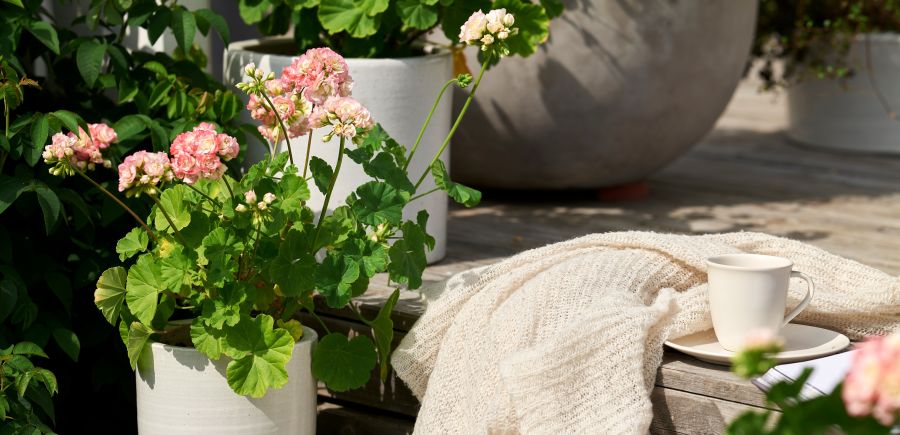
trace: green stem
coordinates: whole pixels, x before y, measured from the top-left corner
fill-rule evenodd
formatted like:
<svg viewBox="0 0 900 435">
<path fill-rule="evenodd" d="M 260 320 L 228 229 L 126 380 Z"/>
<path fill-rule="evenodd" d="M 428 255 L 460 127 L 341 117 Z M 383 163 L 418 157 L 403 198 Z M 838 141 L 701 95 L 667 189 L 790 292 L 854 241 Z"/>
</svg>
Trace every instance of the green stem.
<svg viewBox="0 0 900 435">
<path fill-rule="evenodd" d="M 276 108 L 265 92 L 260 92 L 259 95 L 261 95 L 270 107 L 274 115 L 277 120 L 288 149 L 290 164 L 295 165 L 294 161 L 291 144 L 289 139 L 288 134 L 280 115 Z"/>
<path fill-rule="evenodd" d="M 441 190 L 442 189 L 436 187 L 436 188 L 430 190 L 421 194 L 412 197 L 408 202 L 411 202 L 417 199 L 421 198 L 437 191 Z"/>
<path fill-rule="evenodd" d="M 230 198 L 233 199 L 234 195 L 232 188 L 225 175 L 224 176 L 223 174 L 222 179 L 226 188 L 229 192 Z"/>
<path fill-rule="evenodd" d="M 339 150 L 334 172 L 332 177 L 326 194 L 321 212 L 317 223 L 313 245 L 316 245 L 319 235 L 322 223 L 328 211 L 328 207 L 341 166 L 343 153 L 345 146 L 345 138 L 341 137 L 339 146 Z"/>
<path fill-rule="evenodd" d="M 462 120 L 462 119 L 473 99 L 477 89 L 490 61 L 490 54 L 484 60 L 480 71 L 473 85 L 472 91 L 467 98 L 448 135 L 435 156 L 419 178 L 415 185 L 416 190 L 421 185 L 433 165 L 440 157 L 446 148 Z"/>
<path fill-rule="evenodd" d="M 75 172 L 85 179 L 110 198 L 120 206 L 134 218 L 148 234 L 154 242 L 159 242 L 153 231 L 148 226 L 134 211 L 114 195 L 106 189 L 89 177 L 78 168 L 74 168 Z"/>
<path fill-rule="evenodd" d="M 309 165 L 311 150 L 313 135 L 313 130 L 311 129 L 308 133 L 308 140 L 305 159 L 304 163 L 303 172 L 303 178 L 305 179 L 307 176 L 307 170 Z"/>
<path fill-rule="evenodd" d="M 205 194 L 201 191 L 192 185 L 187 183 L 184 183 L 185 185 L 196 192 L 206 199 L 218 206 L 221 207 L 221 204 L 216 200 Z"/>
<path fill-rule="evenodd" d="M 422 127 L 421 128 L 417 138 L 403 167 L 403 170 L 406 171 L 416 152 L 426 130 L 438 105 L 447 89 L 452 85 L 457 82 L 456 78 L 450 80 L 443 86 L 438 95 Z"/>
<path fill-rule="evenodd" d="M 321 318 L 316 314 L 314 310 L 311 310 L 307 309 L 307 313 L 308 311 L 319 323 L 326 332 L 326 334 L 330 334 L 331 332 L 330 330 Z"/>
<path fill-rule="evenodd" d="M 179 242 L 183 245 L 187 245 L 185 240 L 176 227 L 173 221 L 159 200 L 155 195 L 148 195 L 157 205 L 159 210 L 163 215 L 167 222 L 170 226 L 174 232 Z"/>
</svg>

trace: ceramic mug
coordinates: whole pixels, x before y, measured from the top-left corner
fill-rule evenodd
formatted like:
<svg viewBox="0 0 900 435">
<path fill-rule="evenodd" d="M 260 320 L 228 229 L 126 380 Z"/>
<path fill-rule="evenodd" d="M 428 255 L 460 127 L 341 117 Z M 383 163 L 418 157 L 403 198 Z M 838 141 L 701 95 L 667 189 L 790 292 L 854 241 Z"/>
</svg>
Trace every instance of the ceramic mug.
<svg viewBox="0 0 900 435">
<path fill-rule="evenodd" d="M 709 302 L 715 334 L 721 346 L 728 351 L 739 351 L 748 333 L 756 330 L 767 329 L 778 332 L 808 306 L 814 294 L 814 283 L 806 274 L 792 270 L 794 264 L 788 259 L 774 256 L 740 253 L 716 256 L 707 258 L 709 291 Z M 785 315 L 790 277 L 797 277 L 807 281 L 807 294 L 797 307 Z"/>
</svg>

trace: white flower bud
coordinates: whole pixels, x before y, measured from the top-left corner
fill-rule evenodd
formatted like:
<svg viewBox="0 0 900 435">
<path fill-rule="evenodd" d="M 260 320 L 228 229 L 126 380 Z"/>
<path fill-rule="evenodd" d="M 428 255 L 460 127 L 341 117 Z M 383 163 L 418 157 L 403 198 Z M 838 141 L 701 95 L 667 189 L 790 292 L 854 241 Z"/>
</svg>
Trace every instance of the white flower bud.
<svg viewBox="0 0 900 435">
<path fill-rule="evenodd" d="M 245 193 L 245 201 L 249 204 L 256 202 L 257 202 L 257 196 L 254 190 L 250 190 Z"/>
<path fill-rule="evenodd" d="M 250 63 L 245 66 L 245 67 L 244 71 L 247 76 L 253 77 L 255 73 L 256 68 L 255 63 Z"/>
<path fill-rule="evenodd" d="M 265 202 L 261 201 L 257 203 L 257 208 L 260 210 L 265 210 L 267 209 L 267 205 Z"/>
<path fill-rule="evenodd" d="M 503 23 L 506 27 L 510 27 L 514 24 L 515 20 L 513 15 L 508 13 L 503 17 Z"/>
<path fill-rule="evenodd" d="M 243 204 L 239 204 L 235 207 L 235 211 L 242 213 L 247 211 L 247 207 Z"/>
<path fill-rule="evenodd" d="M 103 161 L 103 166 L 106 168 L 110 168 L 112 167 L 112 163 L 109 159 Z"/>
<path fill-rule="evenodd" d="M 271 204 L 276 198 L 276 197 L 273 193 L 269 192 L 264 195 L 263 200 L 266 204 Z"/>
<path fill-rule="evenodd" d="M 504 40 L 508 38 L 509 34 L 507 30 L 503 30 L 499 32 L 497 36 L 499 40 Z"/>
<path fill-rule="evenodd" d="M 494 41 L 493 35 L 487 34 L 482 37 L 481 42 L 482 42 L 484 46 L 488 46 L 492 44 Z"/>
</svg>

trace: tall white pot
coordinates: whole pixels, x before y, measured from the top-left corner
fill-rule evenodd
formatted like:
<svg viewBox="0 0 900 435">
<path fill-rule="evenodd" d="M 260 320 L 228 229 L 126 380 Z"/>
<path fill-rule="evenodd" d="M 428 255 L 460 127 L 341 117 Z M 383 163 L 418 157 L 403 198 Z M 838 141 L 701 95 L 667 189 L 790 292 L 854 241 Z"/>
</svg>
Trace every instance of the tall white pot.
<svg viewBox="0 0 900 435">
<path fill-rule="evenodd" d="M 387 59 L 347 59 L 349 70 L 354 81 L 353 96 L 369 110 L 374 120 L 382 125 L 389 134 L 401 144 L 411 148 L 440 88 L 452 77 L 452 59 L 448 51 L 418 57 Z M 295 56 L 272 53 L 291 53 L 294 49 L 293 40 L 284 38 L 265 38 L 231 43 L 225 53 L 224 79 L 227 84 L 243 81 L 243 66 L 252 62 L 262 69 L 280 74 Z M 449 131 L 451 111 L 451 93 L 447 93 L 439 104 L 409 168 L 410 177 L 414 183 L 420 174 L 424 172 Z M 427 254 L 428 263 L 437 262 L 445 256 L 446 248 L 447 196 L 439 191 L 411 203 L 404 211 L 404 219 L 414 220 L 419 210 L 425 209 L 429 215 L 427 230 L 436 240 L 435 249 Z M 344 204 L 344 199 L 360 185 L 370 180 L 361 167 L 349 159 L 344 159 L 330 204 L 332 208 Z M 313 135 L 312 153 L 333 165 L 337 157 L 338 144 L 336 139 L 326 143 L 322 141 L 323 131 Z M 292 140 L 292 150 L 296 160 L 305 157 L 307 137 Z M 251 146 L 247 153 L 246 161 L 251 164 L 265 157 L 266 148 L 262 146 Z M 314 207 L 322 203 L 323 195 L 313 186 L 310 204 Z M 418 192 L 426 192 L 435 186 L 429 174 Z M 449 149 L 443 153 L 442 160 L 449 166 Z M 280 143 L 279 150 L 285 150 L 285 143 Z M 246 121 L 252 122 L 245 112 Z"/>
<path fill-rule="evenodd" d="M 871 152 L 900 154 L 900 122 L 890 117 L 889 110 L 900 111 L 900 34 L 893 33 L 861 34 L 851 45 L 846 55 L 846 63 L 856 72 L 851 77 L 839 80 L 822 80 L 809 77 L 787 88 L 789 121 L 787 134 L 791 139 L 812 146 L 850 152 Z M 866 43 L 869 44 L 870 70 L 866 61 Z"/>
<path fill-rule="evenodd" d="M 136 374 L 136 388 L 138 432 L 143 435 L 218 434 L 314 435 L 316 431 L 316 382 L 311 373 L 311 353 L 317 338 L 316 332 L 304 326 L 304 336 L 294 347 L 291 360 L 287 363 L 288 382 L 283 388 L 269 391 L 263 398 L 254 399 L 238 395 L 229 387 L 226 377 L 226 367 L 230 359 L 224 356 L 215 362 L 193 348 L 151 343 L 150 358 L 144 357 L 143 366 Z"/>
</svg>

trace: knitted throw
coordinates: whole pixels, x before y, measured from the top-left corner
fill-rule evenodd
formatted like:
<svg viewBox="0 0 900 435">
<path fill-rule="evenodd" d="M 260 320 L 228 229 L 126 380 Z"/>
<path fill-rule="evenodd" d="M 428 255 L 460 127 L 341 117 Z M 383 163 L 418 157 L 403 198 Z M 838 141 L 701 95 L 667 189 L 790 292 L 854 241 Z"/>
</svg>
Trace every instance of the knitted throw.
<svg viewBox="0 0 900 435">
<path fill-rule="evenodd" d="M 757 233 L 687 236 L 637 232 L 591 235 L 525 252 L 491 266 L 470 270 L 423 291 L 428 308 L 391 357 L 394 369 L 422 403 L 414 431 L 418 434 L 480 434 L 647 433 L 653 415 L 649 398 L 662 357 L 664 341 L 707 329 L 712 326 L 708 309 L 705 258 L 738 251 L 782 256 L 794 261 L 795 269 L 812 276 L 817 290 L 810 306 L 794 321 L 839 331 L 854 339 L 900 330 L 900 282 L 894 277 L 803 243 Z M 803 283 L 792 282 L 787 307 L 795 307 L 804 293 Z"/>
</svg>

